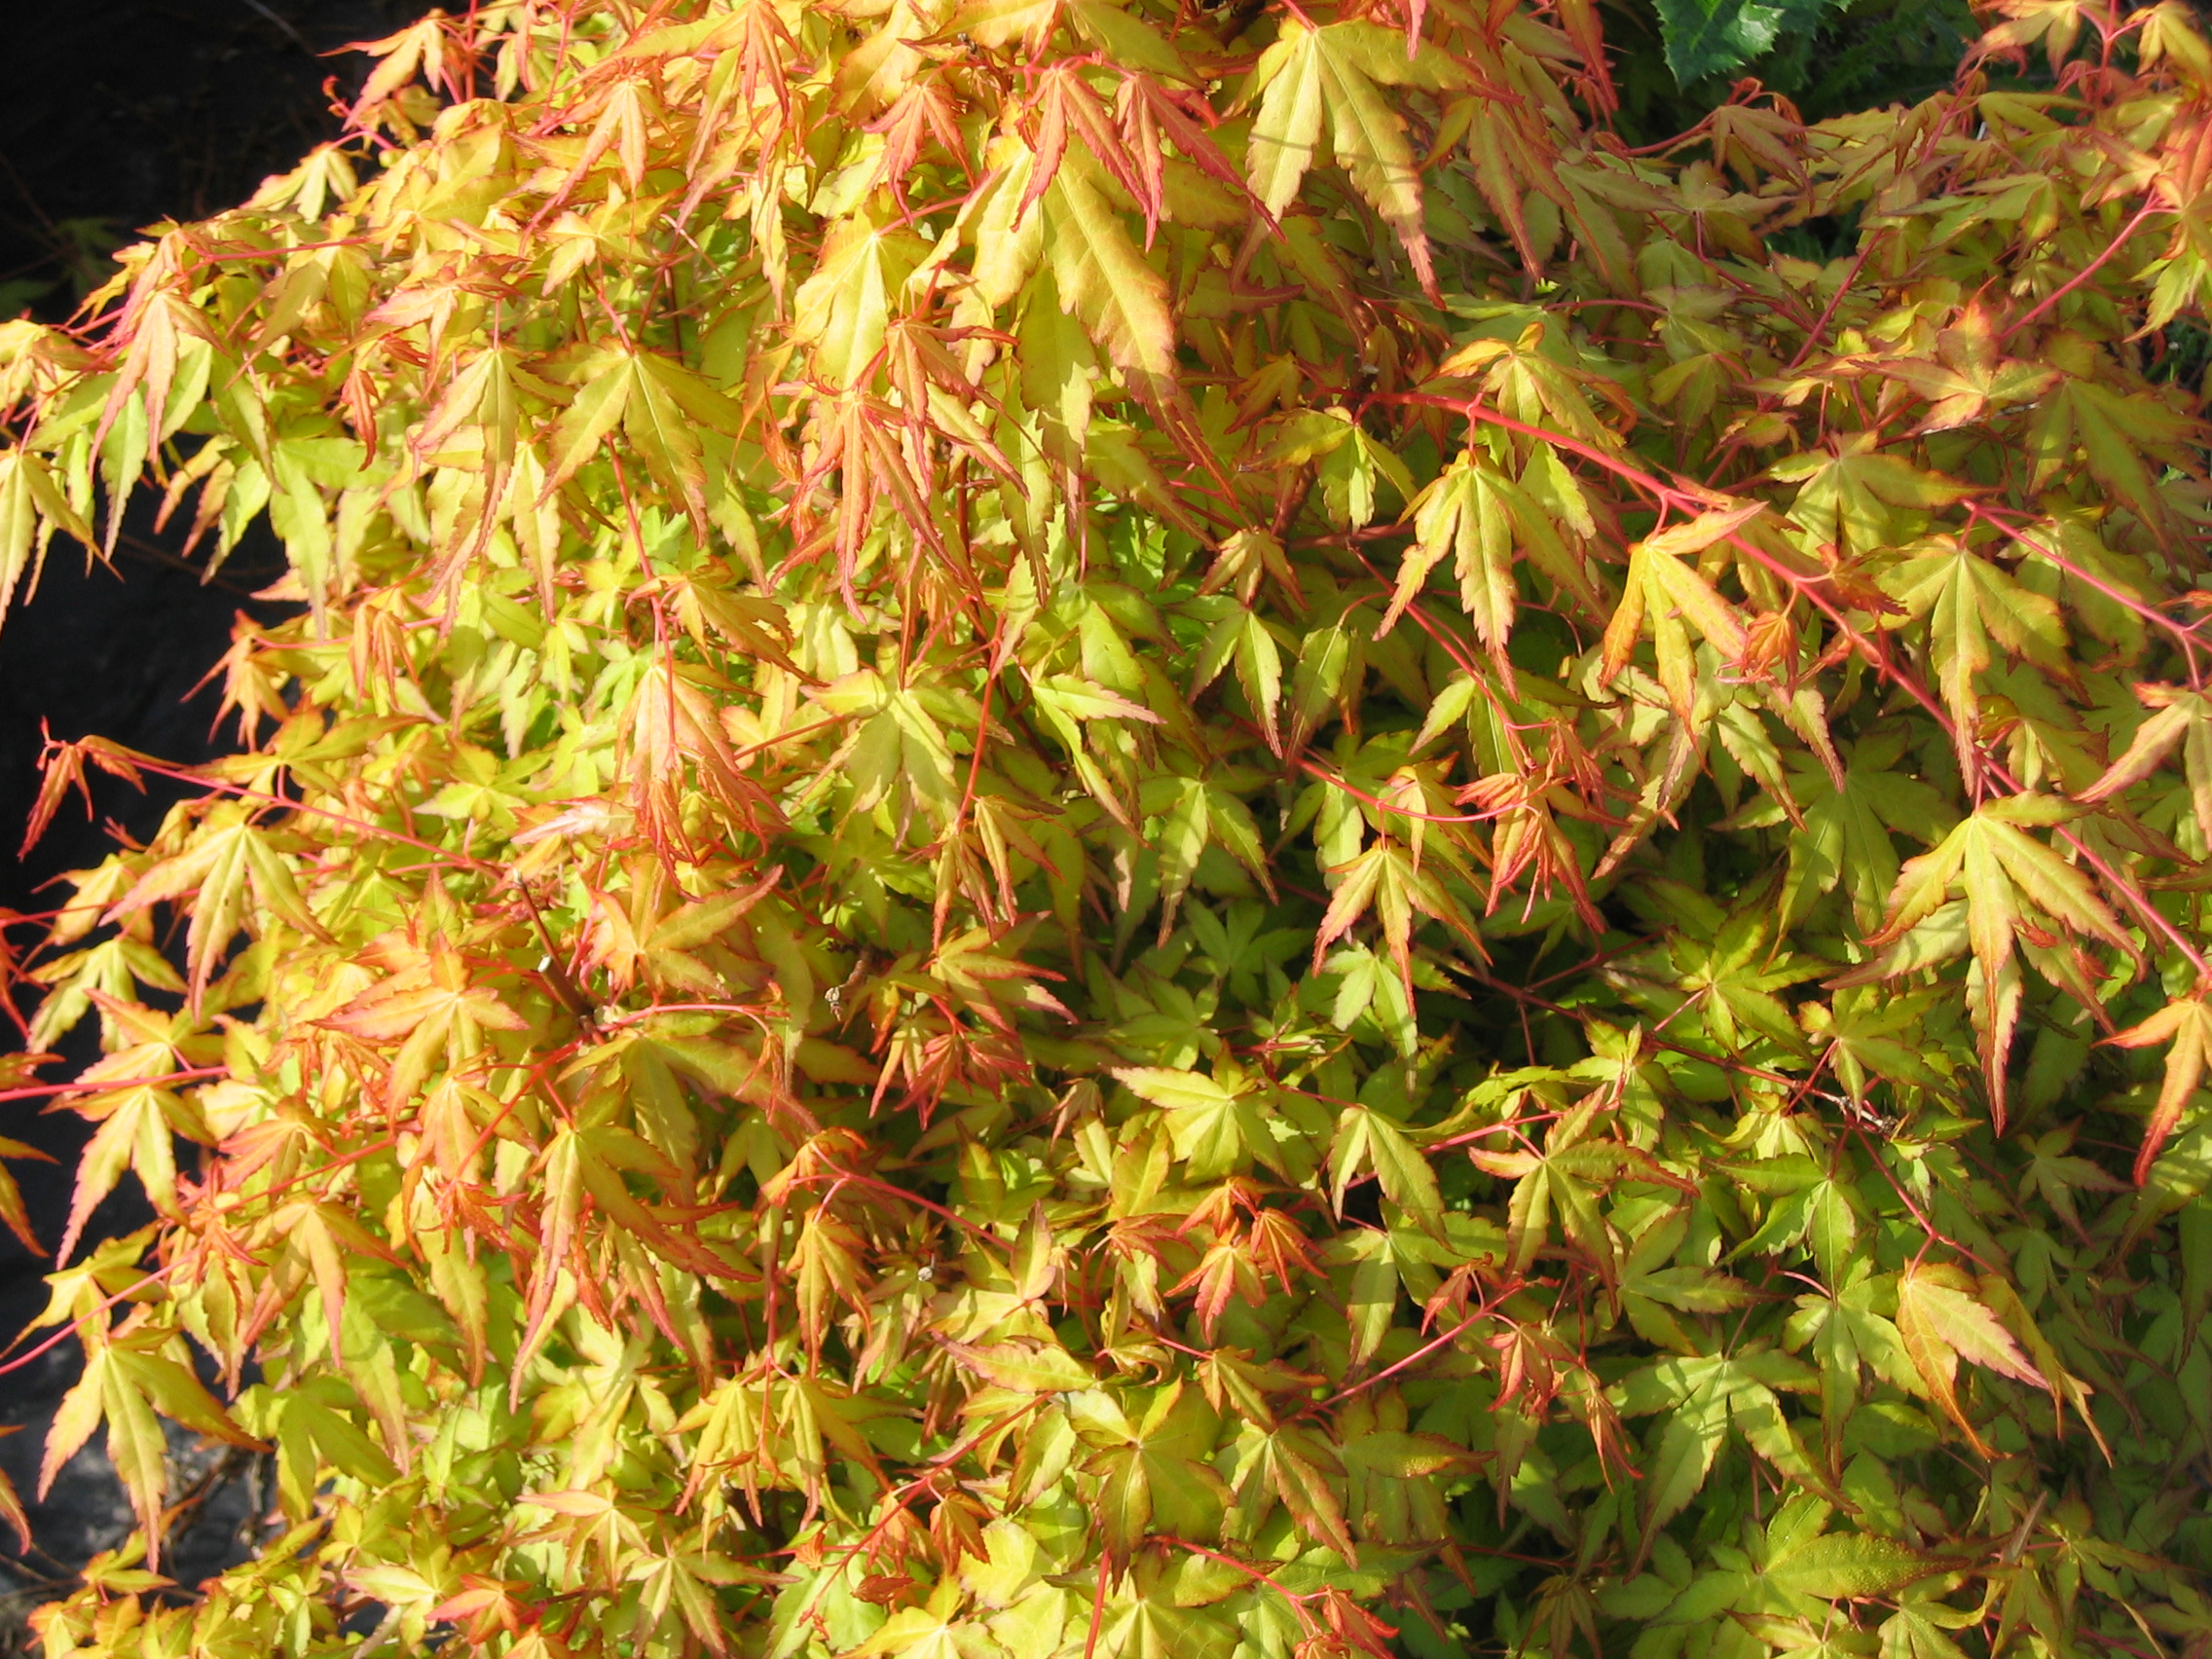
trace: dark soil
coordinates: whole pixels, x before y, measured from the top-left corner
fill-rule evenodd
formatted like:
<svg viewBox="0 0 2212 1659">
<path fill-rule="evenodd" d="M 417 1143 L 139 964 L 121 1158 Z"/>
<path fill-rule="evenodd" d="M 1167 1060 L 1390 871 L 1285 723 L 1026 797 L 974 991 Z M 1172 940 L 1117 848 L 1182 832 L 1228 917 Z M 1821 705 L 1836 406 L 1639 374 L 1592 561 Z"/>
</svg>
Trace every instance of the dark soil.
<svg viewBox="0 0 2212 1659">
<path fill-rule="evenodd" d="M 358 84 L 365 59 L 338 48 L 391 32 L 424 9 L 426 0 L 34 0 L 9 9 L 8 50 L 0 54 L 0 313 L 62 321 L 107 270 L 107 251 L 164 220 L 197 218 L 238 202 L 339 129 L 331 100 Z M 73 799 L 28 857 L 12 857 L 38 786 L 37 760 L 47 731 L 64 740 L 95 732 L 147 754 L 186 763 L 220 754 L 213 688 L 194 689 L 221 656 L 241 608 L 270 620 L 276 612 L 249 597 L 282 571 L 272 543 L 243 545 L 212 584 L 178 559 L 175 538 L 154 535 L 140 503 L 110 571 L 58 544 L 37 593 L 0 626 L 0 907 L 21 914 L 52 905 L 54 876 L 98 863 L 120 834 L 143 841 L 181 791 L 158 784 L 141 796 L 112 779 L 94 778 L 92 814 Z M 22 1611 L 69 1585 L 84 1561 L 127 1537 L 132 1523 L 95 1436 L 31 1510 L 37 1546 L 25 1557 L 0 1539 L 0 1655 L 18 1650 Z M 235 1559 L 260 1502 L 258 1469 L 179 1438 L 170 1497 L 198 1495 L 163 1566 L 186 1587 Z M 51 1152 L 55 1164 L 13 1163 L 42 1243 L 58 1239 L 87 1126 L 72 1115 L 44 1116 L 34 1102 L 0 1102 L 0 1134 Z M 0 1423 L 23 1430 L 0 1441 L 0 1467 L 30 1502 L 48 1422 L 80 1365 L 71 1342 L 7 1375 L 0 1386 Z M 46 1262 L 0 1235 L 0 1347 L 44 1308 Z M 87 1230 L 88 1244 L 146 1221 L 144 1201 L 129 1176 Z M 48 1075 L 68 1075 L 92 1055 L 89 1024 Z"/>
</svg>

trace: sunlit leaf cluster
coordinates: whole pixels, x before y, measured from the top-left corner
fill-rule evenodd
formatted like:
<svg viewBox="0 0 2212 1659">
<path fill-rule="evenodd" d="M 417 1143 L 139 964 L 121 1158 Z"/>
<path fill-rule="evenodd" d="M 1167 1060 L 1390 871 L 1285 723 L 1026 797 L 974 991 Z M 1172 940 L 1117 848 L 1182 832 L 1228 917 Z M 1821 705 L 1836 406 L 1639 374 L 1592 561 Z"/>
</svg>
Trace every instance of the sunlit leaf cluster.
<svg viewBox="0 0 2212 1659">
<path fill-rule="evenodd" d="M 54 1095 L 93 1124 L 43 1324 L 89 1355 L 45 1449 L 47 1474 L 102 1432 L 144 1528 L 39 1618 L 49 1659 L 235 1659 L 429 1650 L 500 1659 L 1227 1659 L 2202 1655 L 2212 1641 L 2212 1174 L 2206 424 L 2194 384 L 2212 281 L 2212 54 L 2181 6 L 2009 0 L 1951 92 L 1816 126 L 1750 92 L 1671 144 L 1623 143 L 1591 0 L 1169 7 L 1161 0 L 488 0 L 382 41 L 351 131 L 230 213 L 161 231 L 76 330 L 0 326 L 0 573 L 10 590 L 151 501 L 212 568 L 264 523 L 285 548 L 290 622 L 241 622 L 217 672 L 237 752 L 198 770 L 90 739 L 51 748 L 41 825 L 82 789 L 182 775 L 191 797 L 9 935 L 32 1049 L 95 1024 L 102 1057 Z M 166 1586 L 166 1419 L 266 1457 L 273 1504 L 252 1560 L 199 1588 Z M 94 1206 L 132 1181 L 160 1218 L 128 1238 L 85 1236 Z M 2033 52 L 2055 90 L 1993 90 L 1983 71 Z"/>
</svg>

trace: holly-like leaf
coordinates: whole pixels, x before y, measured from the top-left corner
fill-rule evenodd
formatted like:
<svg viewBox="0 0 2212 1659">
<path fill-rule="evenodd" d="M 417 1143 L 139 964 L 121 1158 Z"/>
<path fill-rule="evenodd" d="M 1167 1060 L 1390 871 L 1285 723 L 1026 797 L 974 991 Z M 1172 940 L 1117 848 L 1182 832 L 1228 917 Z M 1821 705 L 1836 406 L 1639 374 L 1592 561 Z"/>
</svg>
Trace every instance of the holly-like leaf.
<svg viewBox="0 0 2212 1659">
<path fill-rule="evenodd" d="M 1810 30 L 1837 5 L 1834 0 L 1664 0 L 1658 9 L 1668 67 L 1685 89 L 1711 77 L 1739 73 L 1791 36 Z"/>
</svg>

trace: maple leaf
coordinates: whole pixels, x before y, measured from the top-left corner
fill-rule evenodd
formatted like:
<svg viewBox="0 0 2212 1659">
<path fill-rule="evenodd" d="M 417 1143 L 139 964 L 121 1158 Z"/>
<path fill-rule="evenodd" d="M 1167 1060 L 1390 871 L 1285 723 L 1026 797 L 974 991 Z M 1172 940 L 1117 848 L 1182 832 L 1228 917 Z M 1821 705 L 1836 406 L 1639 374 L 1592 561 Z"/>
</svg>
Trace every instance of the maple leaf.
<svg viewBox="0 0 2212 1659">
<path fill-rule="evenodd" d="M 1846 888 L 1856 923 L 1867 934 L 1876 930 L 1901 866 L 1892 835 L 1899 832 L 1928 844 L 1951 828 L 1950 813 L 1940 793 L 1898 764 L 1904 758 L 1906 732 L 1899 726 L 1869 729 L 1852 744 L 1839 780 L 1815 755 L 1795 757 L 1788 769 L 1788 794 L 1801 804 L 1789 840 L 1789 864 L 1782 894 L 1787 914 L 1803 915 L 1821 894 Z M 1781 799 L 1753 801 L 1738 816 L 1741 822 L 1780 822 L 1788 815 Z"/>
<path fill-rule="evenodd" d="M 80 1160 L 69 1216 L 56 1253 L 57 1267 L 67 1262 L 92 1213 L 128 1167 L 137 1175 L 149 1201 L 159 1209 L 174 1214 L 178 1204 L 174 1138 L 177 1134 L 205 1145 L 215 1138 L 196 1105 L 165 1082 L 180 1073 L 190 1075 L 206 1051 L 205 1040 L 195 1036 L 189 1014 L 166 1018 L 155 1011 L 94 991 L 92 995 L 117 1040 L 111 1052 L 80 1073 L 76 1082 L 86 1092 L 70 1104 L 79 1115 L 97 1124 Z"/>
<path fill-rule="evenodd" d="M 1991 315 L 1985 310 L 1971 308 L 1950 326 L 1936 332 L 1933 355 L 1900 355 L 1875 360 L 1869 368 L 1924 399 L 1929 404 L 1915 430 L 1919 433 L 1947 430 L 1976 422 L 1989 410 L 2031 401 L 2055 382 L 2055 373 L 2030 362 L 2003 356 Z"/>
<path fill-rule="evenodd" d="M 1408 505 L 1416 524 L 1416 550 L 1401 564 L 1396 588 L 1377 633 L 1387 633 L 1418 595 L 1429 571 L 1450 553 L 1459 579 L 1462 605 L 1480 641 L 1500 650 L 1511 633 L 1518 600 L 1513 568 L 1516 553 L 1525 554 L 1549 572 L 1579 586 L 1579 569 L 1552 518 L 1527 491 L 1490 466 L 1471 461 L 1444 473 Z"/>
<path fill-rule="evenodd" d="M 1278 716 L 1283 692 L 1282 648 L 1261 612 L 1230 601 L 1218 609 L 1218 619 L 1194 666 L 1192 692 L 1194 697 L 1234 662 L 1238 682 L 1251 709 L 1259 715 L 1271 748 L 1279 748 Z"/>
<path fill-rule="evenodd" d="M 682 801 L 685 782 L 759 826 L 772 822 L 780 815 L 761 788 L 743 773 L 710 703 L 669 658 L 641 677 L 624 712 L 620 762 L 629 777 L 632 808 L 649 842 L 666 855 L 683 844 Z"/>
<path fill-rule="evenodd" d="M 197 1008 L 218 958 L 247 920 L 243 909 L 249 893 L 264 910 L 312 935 L 320 932 L 276 841 L 238 812 L 217 808 L 205 832 L 189 851 L 154 866 L 112 906 L 109 917 L 122 917 L 158 903 L 172 903 L 190 894 L 192 918 L 187 934 L 186 960 L 190 994 Z"/>
<path fill-rule="evenodd" d="M 91 550 L 93 544 L 91 531 L 57 487 L 45 458 L 17 446 L 0 456 L 0 620 L 29 579 L 23 598 L 35 592 L 52 535 L 58 529 Z M 33 815 L 33 833 L 26 839 L 26 847 L 34 840 L 47 815 Z"/>
<path fill-rule="evenodd" d="M 2147 1019 L 2105 1040 L 2122 1048 L 2144 1048 L 2162 1043 L 2169 1046 L 2160 1089 L 2147 1124 L 2133 1170 L 2138 1187 L 2143 1184 L 2157 1156 L 2177 1127 L 2212 1055 L 2212 1014 L 2201 996 L 2176 998 Z"/>
<path fill-rule="evenodd" d="M 149 1567 L 159 1565 L 159 1510 L 167 1487 L 166 1443 L 154 1409 L 206 1436 L 257 1451 L 262 1443 L 241 1430 L 184 1364 L 142 1338 L 99 1344 L 88 1354 L 85 1370 L 60 1402 L 48 1434 L 37 1492 L 43 1500 L 60 1470 L 104 1418 L 108 1426 L 107 1449 L 144 1531 Z"/>
<path fill-rule="evenodd" d="M 78 791 L 90 813 L 92 802 L 83 768 L 88 758 L 103 772 L 122 779 L 143 792 L 139 764 L 153 758 L 95 736 L 67 743 L 56 743 L 41 724 L 45 742 L 40 757 L 41 787 L 28 821 L 18 857 L 26 856 L 43 835 L 72 786 Z"/>
<path fill-rule="evenodd" d="M 2013 655 L 2051 673 L 2065 673 L 2065 636 L 2057 605 L 2047 598 L 2024 588 L 1960 542 L 1916 556 L 1896 567 L 1883 577 L 1883 588 L 1900 602 L 1911 618 L 1927 620 L 1930 654 L 1940 692 L 1958 727 L 1961 767 L 1972 776 L 1979 770 L 1971 735 L 1981 719 L 1977 678 L 1991 667 L 1990 639 L 1992 635 Z"/>
<path fill-rule="evenodd" d="M 1332 1198 L 1339 1213 L 1343 1213 L 1346 1189 L 1353 1171 L 1365 1167 L 1379 1181 L 1385 1196 L 1432 1233 L 1443 1234 L 1443 1211 L 1435 1172 L 1399 1125 L 1369 1108 L 1347 1107 L 1340 1119 L 1330 1163 Z"/>
<path fill-rule="evenodd" d="M 2002 1127 L 2008 1111 L 2006 1070 L 2022 993 L 2014 954 L 2015 942 L 2047 926 L 2096 940 L 2131 956 L 2137 948 L 2080 870 L 2027 831 L 2063 821 L 2071 810 L 2063 803 L 2045 796 L 2017 795 L 1987 802 L 1930 850 L 1903 865 L 1882 927 L 1864 942 L 1876 955 L 1865 965 L 1827 982 L 1840 988 L 1900 974 L 1933 956 L 1972 949 L 1981 983 L 1972 1005 L 1994 1121 Z M 1949 897 L 1954 882 L 1962 889 L 1960 900 Z"/>
<path fill-rule="evenodd" d="M 1791 457 L 1769 469 L 1773 478 L 1797 485 L 1789 515 L 1823 540 L 1850 554 L 1862 554 L 1900 540 L 1899 513 L 1921 512 L 1949 504 L 1969 494 L 1965 488 L 1877 449 L 1874 433 L 1854 434 L 1831 455 Z"/>
<path fill-rule="evenodd" d="M 1046 245 L 1060 301 L 1116 367 L 1128 376 L 1133 387 L 1157 400 L 1170 397 L 1176 337 L 1164 280 L 1146 261 L 1124 229 L 1119 211 L 1110 202 L 1088 152 L 1078 151 L 1054 173 L 1045 197 Z"/>
<path fill-rule="evenodd" d="M 1514 1182 L 1507 1217 L 1507 1265 L 1516 1272 L 1527 1270 L 1546 1243 L 1555 1212 L 1567 1239 L 1584 1252 L 1607 1285 L 1617 1282 L 1621 1263 L 1616 1234 L 1600 1207 L 1599 1195 L 1612 1180 L 1632 1171 L 1648 1178 L 1659 1173 L 1647 1156 L 1632 1145 L 1593 1137 L 1600 1101 L 1592 1095 L 1553 1126 L 1541 1151 L 1500 1152 L 1474 1147 L 1467 1156 L 1481 1170 Z"/>
<path fill-rule="evenodd" d="M 1711 510 L 1684 524 L 1667 528 L 1636 544 L 1620 604 L 1605 629 L 1602 654 L 1607 676 L 1618 675 L 1640 634 L 1648 625 L 1656 649 L 1658 677 L 1676 710 L 1687 719 L 1693 700 L 1690 625 L 1727 658 L 1739 661 L 1746 653 L 1749 640 L 1736 609 L 1680 555 L 1697 552 L 1731 535 L 1764 509 L 1756 503 Z"/>
<path fill-rule="evenodd" d="M 2038 403 L 2028 440 L 2038 481 L 2053 477 L 2078 446 L 2098 485 L 2160 535 L 2170 531 L 2175 516 L 2159 488 L 2157 467 L 2192 465 L 2187 449 L 2202 429 L 2194 418 L 2147 393 L 2123 393 L 2095 382 L 2068 377 Z"/>
<path fill-rule="evenodd" d="M 793 296 L 793 337 L 813 347 L 816 369 L 830 386 L 842 389 L 859 382 L 875 363 L 887 333 L 891 296 L 922 255 L 920 240 L 898 227 L 881 226 L 864 216 L 840 223 L 813 273 Z"/>
<path fill-rule="evenodd" d="M 2137 726 L 2127 746 L 2102 776 L 2073 798 L 2084 804 L 2099 804 L 2149 779 L 2178 748 L 2182 753 L 2191 809 L 2208 843 L 2212 843 L 2212 703 L 2197 692 L 2164 684 L 2139 684 L 2134 688 L 2137 698 L 2154 713 Z"/>
<path fill-rule="evenodd" d="M 1445 923 L 1479 951 L 1479 936 L 1465 909 L 1438 878 L 1434 866 L 1424 870 L 1414 852 L 1379 838 L 1339 872 L 1341 878 L 1314 938 L 1316 966 L 1329 943 L 1346 933 L 1372 906 L 1382 927 L 1384 940 L 1410 993 L 1412 975 L 1412 932 L 1416 912 Z"/>
<path fill-rule="evenodd" d="M 1419 44 L 1412 51 L 1378 24 L 1358 19 L 1314 28 L 1299 23 L 1282 31 L 1255 69 L 1249 92 L 1261 99 L 1249 141 L 1252 191 L 1271 215 L 1282 216 L 1314 158 L 1327 115 L 1332 155 L 1366 200 L 1397 234 L 1424 289 L 1434 290 L 1434 269 L 1421 217 L 1418 168 L 1403 119 L 1381 93 L 1379 86 L 1451 87 L 1458 77 L 1442 54 Z"/>
<path fill-rule="evenodd" d="M 450 945 L 435 940 L 426 951 L 399 942 L 388 952 L 396 971 L 321 1021 L 331 1029 L 369 1043 L 401 1039 L 386 1080 L 387 1098 L 396 1105 L 412 1095 L 441 1057 L 449 1063 L 476 1050 L 483 1030 L 522 1031 L 529 1023 L 487 987 L 472 982 L 467 963 Z"/>
<path fill-rule="evenodd" d="M 1925 1017 L 1930 999 L 1925 994 L 1898 996 L 1862 988 L 1838 993 L 1830 1007 L 1809 1004 L 1798 1012 L 1809 1036 L 1825 1043 L 1827 1059 L 1854 1099 L 1864 1101 L 1870 1077 L 1878 1076 L 1892 1083 L 1940 1091 L 1945 1086 L 1942 1076 L 1906 1039 Z"/>
<path fill-rule="evenodd" d="M 1935 1266 L 1905 1272 L 1899 1279 L 1897 1328 L 1921 1381 L 1922 1390 L 1945 1411 L 1985 1456 L 1992 1455 L 1958 1401 L 1956 1386 L 1957 1369 L 1961 1359 L 2040 1387 L 2046 1383 L 1992 1311 L 1973 1293 L 1972 1280 L 1957 1269 Z"/>
<path fill-rule="evenodd" d="M 1160 1068 L 1124 1068 L 1114 1074 L 1137 1095 L 1169 1112 L 1169 1129 L 1176 1156 L 1186 1161 L 1193 1180 L 1216 1179 L 1257 1160 L 1280 1170 L 1281 1159 L 1262 1109 L 1266 1096 L 1265 1081 L 1225 1062 L 1211 1075 Z"/>
<path fill-rule="evenodd" d="M 1668 965 L 1678 975 L 1675 986 L 1687 994 L 1703 1025 L 1725 1049 L 1741 1048 L 1754 1035 L 1793 1051 L 1802 1041 L 1790 1007 L 1773 993 L 1825 973 L 1825 965 L 1780 953 L 1764 904 L 1755 902 L 1735 911 L 1708 942 L 1677 935 Z"/>
<path fill-rule="evenodd" d="M 1731 1419 L 1738 1422 L 1754 1448 L 1788 1473 L 1817 1487 L 1824 1484 L 1780 1409 L 1778 1390 L 1810 1391 L 1816 1383 L 1812 1369 L 1782 1353 L 1751 1351 L 1736 1355 L 1662 1360 L 1615 1384 L 1613 1401 L 1626 1418 L 1668 1412 L 1646 1472 L 1642 1505 L 1651 1525 L 1662 1523 L 1688 1504 L 1709 1476 Z"/>
<path fill-rule="evenodd" d="M 0 1219 L 33 1256 L 43 1256 L 44 1250 L 37 1242 L 18 1184 L 13 1172 L 0 1164 Z M 0 1157 L 30 1160 L 47 1162 L 55 1161 L 52 1155 L 20 1142 L 0 1137 Z"/>
</svg>

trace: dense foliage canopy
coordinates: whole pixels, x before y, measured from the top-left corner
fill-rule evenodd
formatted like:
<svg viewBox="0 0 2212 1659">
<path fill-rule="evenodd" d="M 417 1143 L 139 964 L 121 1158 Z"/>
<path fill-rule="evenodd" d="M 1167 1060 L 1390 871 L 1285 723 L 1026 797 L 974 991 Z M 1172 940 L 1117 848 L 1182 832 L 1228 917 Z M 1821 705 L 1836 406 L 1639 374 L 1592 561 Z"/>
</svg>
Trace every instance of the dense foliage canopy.
<svg viewBox="0 0 2212 1659">
<path fill-rule="evenodd" d="M 2204 1652 L 2212 1639 L 2212 1117 L 2203 1110 L 2212 793 L 2202 313 L 2212 276 L 2212 55 L 2181 7 L 2009 0 L 1954 92 L 1814 126 L 1751 90 L 1673 143 L 1621 142 L 1593 0 L 1366 0 L 1201 11 L 1147 0 L 491 0 L 382 41 L 355 130 L 234 210 L 134 249 L 95 324 L 0 326 L 0 576 L 23 580 L 57 534 L 99 548 L 145 487 L 219 559 L 264 515 L 288 551 L 296 622 L 240 629 L 220 674 L 241 741 L 146 847 L 124 846 L 15 941 L 38 1049 L 95 1019 L 104 1057 L 56 1096 L 95 1124 L 46 1319 L 89 1354 L 45 1452 L 49 1472 L 103 1425 L 145 1531 L 40 1617 L 50 1658 L 411 1651 L 801 1659 L 1271 1659 L 1534 1650 L 1655 1659 Z M 270 1455 L 281 1511 L 254 1558 L 189 1599 L 164 1592 L 165 1419 Z M 46 817 L 96 767 L 130 780 L 166 764 L 91 739 L 51 750 Z M 129 1175 L 161 1221 L 81 1249 L 85 1219 Z M 1988 78 L 2032 49 L 2051 91 Z"/>
</svg>

